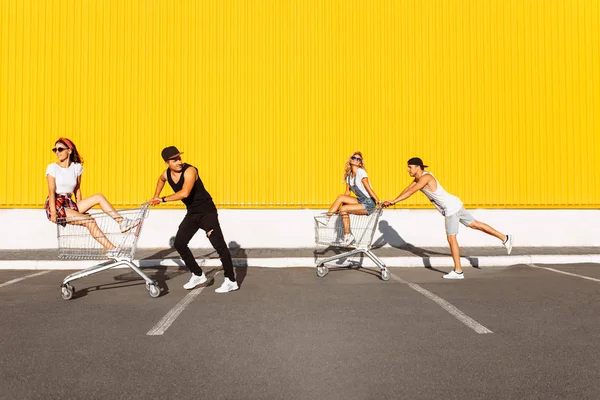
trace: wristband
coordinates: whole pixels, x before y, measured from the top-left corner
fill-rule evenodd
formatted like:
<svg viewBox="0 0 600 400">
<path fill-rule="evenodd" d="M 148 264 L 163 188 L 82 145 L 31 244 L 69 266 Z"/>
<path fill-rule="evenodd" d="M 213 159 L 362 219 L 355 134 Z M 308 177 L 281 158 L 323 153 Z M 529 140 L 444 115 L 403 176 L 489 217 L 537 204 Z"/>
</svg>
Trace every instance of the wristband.
<svg viewBox="0 0 600 400">
<path fill-rule="evenodd" d="M 167 196 L 163 196 L 161 199 L 163 203 L 166 202 L 165 197 Z"/>
</svg>

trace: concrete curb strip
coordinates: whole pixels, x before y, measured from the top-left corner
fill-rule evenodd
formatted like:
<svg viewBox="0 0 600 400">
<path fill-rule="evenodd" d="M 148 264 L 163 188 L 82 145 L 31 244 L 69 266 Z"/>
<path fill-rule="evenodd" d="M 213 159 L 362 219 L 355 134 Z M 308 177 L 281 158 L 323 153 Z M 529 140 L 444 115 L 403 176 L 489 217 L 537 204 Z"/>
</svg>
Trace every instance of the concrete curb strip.
<svg viewBox="0 0 600 400">
<path fill-rule="evenodd" d="M 600 263 L 600 255 L 596 254 L 586 255 L 532 255 L 510 256 L 488 256 L 461 258 L 462 266 L 486 267 L 509 266 L 523 264 L 563 264 L 586 263 Z M 0 270 L 79 270 L 99 264 L 103 260 L 5 260 L 0 262 Z M 283 268 L 288 267 L 315 267 L 316 263 L 314 257 L 275 257 L 273 258 L 262 258 L 234 259 L 234 266 Z M 453 267 L 452 257 L 381 257 L 382 261 L 389 267 Z M 163 266 L 167 267 L 184 266 L 180 259 L 142 259 L 133 262 L 140 267 L 152 267 Z M 216 259 L 198 259 L 199 265 L 210 267 L 220 266 L 220 261 Z M 364 258 L 362 265 L 366 267 L 376 267 L 369 258 Z M 330 263 L 331 267 L 338 264 Z"/>
</svg>

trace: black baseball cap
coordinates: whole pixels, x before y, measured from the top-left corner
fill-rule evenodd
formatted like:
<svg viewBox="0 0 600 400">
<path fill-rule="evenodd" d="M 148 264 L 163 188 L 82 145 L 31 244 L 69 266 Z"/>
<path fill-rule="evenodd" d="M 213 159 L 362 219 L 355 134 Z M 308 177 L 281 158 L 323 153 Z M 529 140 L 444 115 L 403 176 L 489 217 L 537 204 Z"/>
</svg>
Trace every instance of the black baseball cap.
<svg viewBox="0 0 600 400">
<path fill-rule="evenodd" d="M 416 157 L 412 157 L 414 158 L 409 159 L 407 163 L 407 165 L 414 165 L 424 167 L 422 168 L 427 168 L 428 166 L 423 164 L 423 162 L 420 158 Z"/>
<path fill-rule="evenodd" d="M 161 155 L 164 161 L 166 161 L 175 157 L 183 153 L 184 152 L 180 152 L 175 146 L 169 146 L 167 147 L 166 147 L 162 150 Z"/>
</svg>

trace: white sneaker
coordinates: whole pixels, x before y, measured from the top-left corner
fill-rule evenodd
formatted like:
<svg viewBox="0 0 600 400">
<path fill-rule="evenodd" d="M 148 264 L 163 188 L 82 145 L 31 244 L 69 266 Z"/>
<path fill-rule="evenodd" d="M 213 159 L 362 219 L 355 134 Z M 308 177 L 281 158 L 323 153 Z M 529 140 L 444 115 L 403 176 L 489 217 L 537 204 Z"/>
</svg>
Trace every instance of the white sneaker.
<svg viewBox="0 0 600 400">
<path fill-rule="evenodd" d="M 453 269 L 450 273 L 443 275 L 443 278 L 446 279 L 464 279 L 464 273 L 458 273 L 455 271 Z"/>
<path fill-rule="evenodd" d="M 232 282 L 229 278 L 225 278 L 223 283 L 220 287 L 215 290 L 215 292 L 220 293 L 226 293 L 232 291 L 238 290 L 239 288 L 237 282 L 233 281 Z"/>
<path fill-rule="evenodd" d="M 352 233 L 344 235 L 343 244 L 347 246 L 348 246 L 355 242 L 355 239 Z"/>
<path fill-rule="evenodd" d="M 190 279 L 183 287 L 185 289 L 190 290 L 195 288 L 195 287 L 199 285 L 207 282 L 207 278 L 203 272 L 201 276 L 195 275 L 193 272 L 192 275 Z"/>
<path fill-rule="evenodd" d="M 505 242 L 503 242 L 503 244 L 506 249 L 508 254 L 510 255 L 512 250 L 513 245 L 514 235 L 510 234 L 511 235 L 507 234 L 507 238 Z"/>
<path fill-rule="evenodd" d="M 139 225 L 140 221 L 141 222 L 138 218 L 138 220 L 134 220 L 127 218 L 123 218 L 120 225 L 121 231 L 123 233 L 127 232 L 132 229 Z"/>
</svg>

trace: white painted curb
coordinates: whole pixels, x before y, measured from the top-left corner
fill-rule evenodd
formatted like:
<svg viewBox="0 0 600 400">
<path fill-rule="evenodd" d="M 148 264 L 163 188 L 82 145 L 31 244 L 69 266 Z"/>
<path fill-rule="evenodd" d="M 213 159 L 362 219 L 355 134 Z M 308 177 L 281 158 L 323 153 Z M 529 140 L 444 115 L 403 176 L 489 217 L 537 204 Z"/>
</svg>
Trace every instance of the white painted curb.
<svg viewBox="0 0 600 400">
<path fill-rule="evenodd" d="M 473 266 L 482 267 L 498 267 L 525 264 L 564 264 L 587 263 L 600 263 L 600 255 L 594 254 L 592 255 L 536 255 L 514 256 L 489 256 L 461 258 L 461 265 L 465 267 Z M 102 260 L 5 260 L 0 262 L 0 270 L 79 270 L 99 264 Z M 261 258 L 233 259 L 235 266 L 282 268 L 291 267 L 314 267 L 316 263 L 315 257 L 282 257 L 280 258 Z M 451 257 L 380 257 L 387 267 L 450 267 L 454 265 Z M 180 259 L 146 259 L 144 260 L 134 260 L 135 264 L 141 267 L 155 267 L 159 266 L 172 267 L 185 265 Z M 219 259 L 198 259 L 200 266 L 215 267 L 222 265 Z M 365 267 L 375 267 L 374 263 L 366 256 L 361 264 Z M 336 261 L 327 264 L 331 266 L 336 266 Z M 125 265 L 117 268 L 127 268 Z"/>
</svg>

